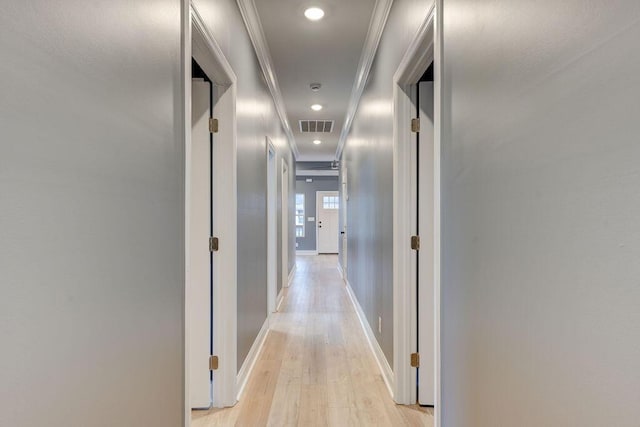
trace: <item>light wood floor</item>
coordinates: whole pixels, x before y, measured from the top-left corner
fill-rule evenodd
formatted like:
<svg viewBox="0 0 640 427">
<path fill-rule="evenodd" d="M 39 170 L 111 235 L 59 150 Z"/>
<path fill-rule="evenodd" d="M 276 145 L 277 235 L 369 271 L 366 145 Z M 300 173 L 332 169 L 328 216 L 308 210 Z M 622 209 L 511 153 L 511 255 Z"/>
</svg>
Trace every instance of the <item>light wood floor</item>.
<svg viewBox="0 0 640 427">
<path fill-rule="evenodd" d="M 291 287 L 287 289 L 279 312 L 274 315 L 274 322 L 240 401 L 232 408 L 192 412 L 193 427 L 221 426 L 433 426 L 432 409 L 395 405 L 383 381 L 337 269 L 337 256 L 318 256 L 302 256 L 297 258 L 297 271 Z"/>
</svg>

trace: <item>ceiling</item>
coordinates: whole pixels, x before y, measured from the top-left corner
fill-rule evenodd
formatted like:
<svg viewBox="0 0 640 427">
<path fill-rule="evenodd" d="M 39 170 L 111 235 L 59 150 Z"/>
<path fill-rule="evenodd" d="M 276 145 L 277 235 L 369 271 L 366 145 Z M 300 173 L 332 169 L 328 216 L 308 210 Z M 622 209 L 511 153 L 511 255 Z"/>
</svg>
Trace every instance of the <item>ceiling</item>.
<svg viewBox="0 0 640 427">
<path fill-rule="evenodd" d="M 310 2 L 295 0 L 255 0 L 255 5 L 263 30 L 284 102 L 286 114 L 291 127 L 299 153 L 297 160 L 304 161 L 334 160 L 341 131 L 343 127 L 360 60 L 376 0 L 321 0 Z M 300 133 L 299 120 L 334 120 L 333 132 L 329 133 Z M 310 6 L 321 7 L 326 14 L 320 21 L 311 21 L 305 18 L 304 11 Z M 310 83 L 321 83 L 321 89 L 315 92 L 310 89 Z M 323 104 L 322 111 L 314 111 L 309 107 L 313 104 Z M 319 139 L 323 142 L 318 145 L 313 144 L 313 139 Z"/>
</svg>

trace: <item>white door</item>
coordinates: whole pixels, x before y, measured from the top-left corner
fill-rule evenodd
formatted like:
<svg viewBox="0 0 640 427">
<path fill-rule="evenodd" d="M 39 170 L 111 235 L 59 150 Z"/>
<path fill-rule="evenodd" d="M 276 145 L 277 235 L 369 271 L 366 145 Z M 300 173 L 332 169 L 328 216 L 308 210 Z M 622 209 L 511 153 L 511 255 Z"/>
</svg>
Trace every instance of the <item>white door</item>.
<svg viewBox="0 0 640 427">
<path fill-rule="evenodd" d="M 192 123 L 190 189 L 190 219 L 189 226 L 190 230 L 189 281 L 187 289 L 189 324 L 189 384 L 190 406 L 194 408 L 209 408 L 212 401 L 212 385 L 209 367 L 209 357 L 211 353 L 212 326 L 211 289 L 211 254 L 209 250 L 209 239 L 211 232 L 211 138 L 209 130 L 209 119 L 211 115 L 211 85 L 203 79 L 193 79 L 192 84 Z"/>
<path fill-rule="evenodd" d="M 289 220 L 288 216 L 289 210 L 289 175 L 288 168 L 285 161 L 282 159 L 282 187 L 281 210 L 282 223 L 281 226 L 281 239 L 282 255 L 281 259 L 282 279 L 282 287 L 288 287 L 288 278 L 289 274 L 288 263 L 289 239 Z"/>
<path fill-rule="evenodd" d="M 347 276 L 347 243 L 348 245 L 347 236 L 347 205 L 348 197 L 347 172 L 347 168 L 343 166 L 342 173 L 342 203 L 339 210 L 342 214 L 342 229 L 340 233 L 342 240 L 342 269 L 345 280 Z"/>
<path fill-rule="evenodd" d="M 317 219 L 317 252 L 323 254 L 338 254 L 339 238 L 339 191 L 319 191 L 316 193 Z"/>
<path fill-rule="evenodd" d="M 276 167 L 276 154 L 275 149 L 267 137 L 267 248 L 267 276 L 268 290 L 267 307 L 268 313 L 276 312 L 277 278 L 277 264 L 276 259 L 277 255 L 277 227 L 276 212 L 277 204 L 276 186 L 277 182 Z"/>
<path fill-rule="evenodd" d="M 434 89 L 433 82 L 420 82 L 418 87 L 420 130 L 417 141 L 418 147 L 418 234 L 420 238 L 420 249 L 418 253 L 418 351 L 420 355 L 420 366 L 418 370 L 418 400 L 421 405 L 434 405 L 435 395 L 435 314 L 434 256 L 435 252 L 434 235 L 434 127 L 433 123 L 434 101 Z"/>
</svg>

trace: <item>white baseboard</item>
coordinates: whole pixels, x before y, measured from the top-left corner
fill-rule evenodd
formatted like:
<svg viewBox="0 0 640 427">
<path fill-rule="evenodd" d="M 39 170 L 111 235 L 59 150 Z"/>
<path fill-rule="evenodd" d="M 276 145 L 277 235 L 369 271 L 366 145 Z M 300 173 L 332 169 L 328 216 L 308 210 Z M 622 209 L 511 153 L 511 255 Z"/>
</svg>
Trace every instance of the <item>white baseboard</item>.
<svg viewBox="0 0 640 427">
<path fill-rule="evenodd" d="M 252 371 L 264 345 L 269 329 L 269 318 L 267 318 L 261 328 L 250 350 L 238 373 L 236 381 L 237 399 L 239 400 L 244 390 L 251 372 Z"/>
<path fill-rule="evenodd" d="M 391 397 L 393 398 L 394 380 L 394 374 L 385 356 L 365 315 L 363 310 L 358 301 L 348 280 L 345 280 L 347 292 L 352 303 L 355 309 L 361 325 L 378 366 Z"/>
<path fill-rule="evenodd" d="M 318 255 L 318 252 L 315 250 L 296 250 L 296 255 L 303 256 L 307 256 Z"/>
<path fill-rule="evenodd" d="M 276 312 L 278 312 L 283 301 L 284 297 L 284 292 L 283 288 L 281 288 L 276 299 Z"/>
<path fill-rule="evenodd" d="M 295 263 L 294 265 L 290 272 L 288 276 L 288 282 L 287 286 L 290 286 L 294 278 L 297 267 L 297 266 Z"/>
</svg>

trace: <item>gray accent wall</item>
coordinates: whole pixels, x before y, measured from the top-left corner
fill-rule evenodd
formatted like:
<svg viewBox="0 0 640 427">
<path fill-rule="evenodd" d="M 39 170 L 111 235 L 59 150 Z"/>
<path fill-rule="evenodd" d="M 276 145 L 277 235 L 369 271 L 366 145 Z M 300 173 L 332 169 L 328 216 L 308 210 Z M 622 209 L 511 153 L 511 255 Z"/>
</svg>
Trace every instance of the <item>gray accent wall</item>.
<svg viewBox="0 0 640 427">
<path fill-rule="evenodd" d="M 349 199 L 347 213 L 347 278 L 390 365 L 393 366 L 393 253 L 392 249 L 393 233 L 393 172 L 392 168 L 393 154 L 393 77 L 402 57 L 419 26 L 427 15 L 432 2 L 421 0 L 396 0 L 393 4 L 372 68 L 368 84 L 365 90 L 341 159 L 346 164 Z M 378 333 L 378 316 L 382 317 L 382 333 Z"/>
<path fill-rule="evenodd" d="M 289 166 L 289 272 L 293 267 L 295 260 L 294 224 L 293 213 L 295 178 L 295 163 L 249 37 L 236 2 L 231 0 L 193 0 L 211 32 L 219 43 L 238 78 L 237 118 L 238 126 L 238 342 L 237 368 L 240 369 L 267 316 L 267 200 L 267 135 L 271 140 L 277 152 L 278 194 L 278 236 L 281 236 L 280 226 L 281 222 L 281 165 L 283 159 Z M 282 249 L 282 244 L 278 240 L 278 260 Z M 281 278 L 281 267 L 279 262 L 277 275 Z"/>
<path fill-rule="evenodd" d="M 640 2 L 633 0 L 597 1 L 590 0 L 473 2 L 460 0 L 444 0 L 444 84 L 445 114 L 443 175 L 442 336 L 443 426 L 637 426 L 640 418 L 640 86 Z"/>
<path fill-rule="evenodd" d="M 296 179 L 296 193 L 303 193 L 305 196 L 305 237 L 296 237 L 297 250 L 314 251 L 317 249 L 316 242 L 317 212 L 316 214 L 316 191 L 339 191 L 338 176 L 298 176 Z M 312 222 L 306 221 L 308 217 L 315 217 L 315 221 Z M 312 179 L 312 182 L 306 182 L 306 179 Z"/>
<path fill-rule="evenodd" d="M 0 17 L 0 276 L 0 426 L 150 426 L 175 427 L 183 424 L 184 412 L 184 308 L 184 165 L 180 45 L 181 5 L 179 1 L 126 0 L 64 1 L 34 0 L 27 2 L 4 2 Z"/>
</svg>

